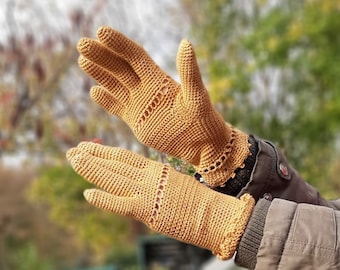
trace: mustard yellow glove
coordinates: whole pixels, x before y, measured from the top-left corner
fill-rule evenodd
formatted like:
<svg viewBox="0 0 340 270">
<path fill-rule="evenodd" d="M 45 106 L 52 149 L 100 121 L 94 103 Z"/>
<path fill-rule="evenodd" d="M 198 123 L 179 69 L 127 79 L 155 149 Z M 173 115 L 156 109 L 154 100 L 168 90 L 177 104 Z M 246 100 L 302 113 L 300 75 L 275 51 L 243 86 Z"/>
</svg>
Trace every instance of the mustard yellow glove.
<svg viewBox="0 0 340 270">
<path fill-rule="evenodd" d="M 236 169 L 244 165 L 244 161 L 250 153 L 247 135 L 225 123 L 212 105 L 208 93 L 203 84 L 192 45 L 184 39 L 180 44 L 177 59 L 177 67 L 182 85 L 176 82 L 158 67 L 142 47 L 118 32 L 108 27 L 100 27 L 97 33 L 98 40 L 86 38 L 81 39 L 78 44 L 78 49 L 81 55 L 79 59 L 79 66 L 101 85 L 91 88 L 91 95 L 92 99 L 110 113 L 122 118 L 130 127 L 139 141 L 160 151 L 185 160 L 193 165 L 211 187 L 215 187 L 224 184 L 229 178 L 233 177 Z"/>
<path fill-rule="evenodd" d="M 221 259 L 228 259 L 232 257 L 246 226 L 254 205 L 254 199 L 248 194 L 243 195 L 240 199 L 219 193 L 201 184 L 189 176 L 180 173 L 168 166 L 158 162 L 152 161 L 123 149 L 105 146 L 89 142 L 85 142 L 68 151 L 67 157 L 76 172 L 103 190 L 91 189 L 84 192 L 85 197 L 88 202 L 102 209 L 126 216 L 132 217 L 144 223 L 153 230 L 181 241 L 193 244 L 210 250 Z"/>
</svg>

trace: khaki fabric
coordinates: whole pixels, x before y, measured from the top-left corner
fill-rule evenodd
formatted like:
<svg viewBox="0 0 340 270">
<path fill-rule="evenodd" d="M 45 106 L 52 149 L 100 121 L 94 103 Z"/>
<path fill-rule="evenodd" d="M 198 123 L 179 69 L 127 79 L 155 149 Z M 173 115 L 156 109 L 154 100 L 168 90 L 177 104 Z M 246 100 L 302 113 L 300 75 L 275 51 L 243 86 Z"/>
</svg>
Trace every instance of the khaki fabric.
<svg viewBox="0 0 340 270">
<path fill-rule="evenodd" d="M 91 189 L 84 192 L 85 197 L 88 202 L 104 210 L 126 216 L 132 217 L 144 223 L 152 229 L 160 233 L 197 246 L 211 250 L 219 259 L 230 259 L 234 254 L 250 216 L 255 203 L 254 199 L 248 194 L 243 195 L 240 199 L 222 194 L 212 190 L 189 176 L 178 172 L 172 168 L 159 162 L 153 161 L 123 149 L 110 147 L 85 141 L 67 152 L 67 157 L 75 171 L 89 181 L 103 190 Z"/>
<path fill-rule="evenodd" d="M 185 160 L 193 165 L 211 187 L 223 185 L 225 181 L 234 176 L 236 169 L 244 166 L 244 160 L 250 155 L 248 140 L 248 135 L 225 123 L 222 118 L 212 105 L 208 92 L 203 83 L 192 44 L 188 40 L 183 40 L 179 47 L 177 58 L 177 67 L 181 83 L 178 83 L 157 66 L 145 50 L 138 44 L 117 31 L 106 26 L 98 29 L 97 35 L 98 39 L 81 38 L 77 47 L 80 53 L 79 65 L 86 73 L 97 81 L 99 85 L 95 86 L 91 89 L 91 96 L 94 101 L 110 113 L 123 119 L 130 127 L 139 141 L 162 152 Z"/>
<path fill-rule="evenodd" d="M 264 228 L 263 237 L 257 255 L 257 261 L 255 269 L 261 270 L 265 269 L 270 270 L 278 269 L 287 270 L 315 269 L 319 270 L 340 269 L 340 212 L 329 207 L 300 203 L 302 204 L 279 199 L 274 199 L 269 208 Z"/>
</svg>

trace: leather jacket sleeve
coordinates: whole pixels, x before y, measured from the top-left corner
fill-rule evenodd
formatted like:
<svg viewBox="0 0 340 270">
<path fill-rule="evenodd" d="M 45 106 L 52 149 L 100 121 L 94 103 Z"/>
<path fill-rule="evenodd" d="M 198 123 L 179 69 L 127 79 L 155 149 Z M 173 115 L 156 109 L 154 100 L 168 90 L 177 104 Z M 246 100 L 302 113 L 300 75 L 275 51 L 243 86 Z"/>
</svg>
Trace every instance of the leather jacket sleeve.
<svg viewBox="0 0 340 270">
<path fill-rule="evenodd" d="M 283 153 L 277 149 L 275 145 L 270 142 L 254 137 L 258 144 L 258 150 L 254 167 L 251 174 L 249 181 L 241 190 L 237 196 L 239 197 L 245 193 L 249 193 L 256 199 L 267 197 L 270 199 L 275 198 L 279 198 L 292 201 L 299 203 L 306 203 L 331 207 L 336 209 L 336 206 L 330 201 L 325 200 L 314 187 L 307 183 L 298 173 L 295 169 L 291 167 Z"/>
</svg>

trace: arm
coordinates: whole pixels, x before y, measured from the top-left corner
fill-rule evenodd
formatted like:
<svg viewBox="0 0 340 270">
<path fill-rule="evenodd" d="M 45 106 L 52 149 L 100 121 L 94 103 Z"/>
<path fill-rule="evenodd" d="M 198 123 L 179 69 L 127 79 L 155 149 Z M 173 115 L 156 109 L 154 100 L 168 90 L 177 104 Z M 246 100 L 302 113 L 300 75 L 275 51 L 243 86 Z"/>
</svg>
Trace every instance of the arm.
<svg viewBox="0 0 340 270">
<path fill-rule="evenodd" d="M 326 207 L 307 204 L 300 204 L 280 199 L 275 199 L 271 202 L 262 198 L 255 207 L 247 227 L 241 239 L 236 258 L 236 263 L 244 267 L 251 269 L 307 269 L 338 269 L 340 265 L 340 260 L 338 255 L 340 251 L 340 211 Z M 334 201 L 334 205 L 339 205 L 340 200 Z"/>
<path fill-rule="evenodd" d="M 334 207 L 331 203 L 324 200 L 316 190 L 305 182 L 287 162 L 283 154 L 279 152 L 273 144 L 241 131 L 225 122 L 211 103 L 208 92 L 203 84 L 193 48 L 189 41 L 183 40 L 180 44 L 177 57 L 177 67 L 181 83 L 179 84 L 158 67 L 144 49 L 138 44 L 114 29 L 105 26 L 98 28 L 97 39 L 82 38 L 77 45 L 80 53 L 79 65 L 86 73 L 97 81 L 98 85 L 93 87 L 90 92 L 92 99 L 110 113 L 123 119 L 130 127 L 139 141 L 160 151 L 185 160 L 195 167 L 198 177 L 202 177 L 208 186 L 222 193 L 240 197 L 242 194 L 249 193 L 257 200 L 263 196 L 278 197 L 293 201 L 323 205 Z"/>
<path fill-rule="evenodd" d="M 211 187 L 222 185 L 230 178 L 234 177 L 236 169 L 244 166 L 245 159 L 250 155 L 248 135 L 226 123 L 215 109 L 210 100 L 208 92 L 203 83 L 192 44 L 184 39 L 179 46 L 176 63 L 181 85 L 161 70 L 141 46 L 114 29 L 105 26 L 99 28 L 97 32 L 97 39 L 82 38 L 78 43 L 78 51 L 80 52 L 79 65 L 87 74 L 97 81 L 98 85 L 93 87 L 90 92 L 91 98 L 108 112 L 120 118 L 126 122 L 140 142 L 157 150 L 182 159 L 193 165 L 198 173 L 203 176 L 207 184 Z"/>
<path fill-rule="evenodd" d="M 88 202 L 100 208 L 117 214 L 131 217 L 146 224 L 151 229 L 164 235 L 210 250 L 220 259 L 228 259 L 233 256 L 246 226 L 255 203 L 253 199 L 248 193 L 238 198 L 219 193 L 203 185 L 190 176 L 178 172 L 174 169 L 164 164 L 147 159 L 124 149 L 110 147 L 88 142 L 84 142 L 67 152 L 67 157 L 76 172 L 92 183 L 98 186 L 102 190 L 96 189 L 85 190 L 84 195 Z"/>
<path fill-rule="evenodd" d="M 255 200 L 248 194 L 241 195 L 240 199 L 223 194 L 210 189 L 196 181 L 191 177 L 180 173 L 172 168 L 158 162 L 150 160 L 123 149 L 109 147 L 89 142 L 84 142 L 67 152 L 67 157 L 76 172 L 101 189 L 85 190 L 84 195 L 88 202 L 100 208 L 120 215 L 129 216 L 144 223 L 154 231 L 203 248 L 210 249 L 219 259 L 230 259 L 237 249 L 236 263 L 251 269 L 269 269 L 281 266 L 285 269 L 300 269 L 304 266 L 323 267 L 339 266 L 338 258 L 339 246 L 340 212 L 327 207 L 296 203 L 280 199 L 276 199 L 272 202 L 261 198 L 254 208 Z"/>
<path fill-rule="evenodd" d="M 247 193 L 251 194 L 254 198 L 258 199 L 266 196 L 270 199 L 279 198 L 300 203 L 306 203 L 330 207 L 335 209 L 339 209 L 339 203 L 332 201 L 325 200 L 315 188 L 307 183 L 293 167 L 288 162 L 284 154 L 272 143 L 254 136 L 250 135 L 250 140 L 252 147 L 250 147 L 252 155 L 245 160 L 245 168 L 239 169 L 236 174 L 235 178 L 228 180 L 223 187 L 216 187 L 215 190 L 227 194 L 238 196 Z"/>
</svg>

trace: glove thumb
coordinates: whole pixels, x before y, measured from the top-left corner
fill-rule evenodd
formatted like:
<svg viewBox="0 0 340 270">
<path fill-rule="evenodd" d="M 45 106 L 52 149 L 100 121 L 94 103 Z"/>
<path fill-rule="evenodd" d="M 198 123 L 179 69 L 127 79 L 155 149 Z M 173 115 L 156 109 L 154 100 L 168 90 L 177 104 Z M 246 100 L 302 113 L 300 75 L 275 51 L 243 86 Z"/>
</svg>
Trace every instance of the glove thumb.
<svg viewBox="0 0 340 270">
<path fill-rule="evenodd" d="M 204 86 L 199 68 L 197 62 L 194 50 L 192 44 L 187 40 L 182 40 L 179 47 L 176 64 L 177 64 L 177 68 L 180 78 L 182 86 L 182 90 L 183 100 L 184 104 L 192 108 L 194 107 L 199 108 L 203 106 L 191 106 L 194 104 L 201 103 L 209 99 L 207 91 Z"/>
</svg>

